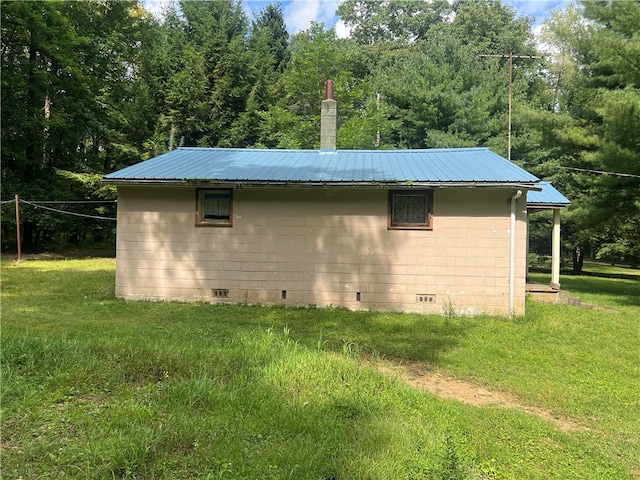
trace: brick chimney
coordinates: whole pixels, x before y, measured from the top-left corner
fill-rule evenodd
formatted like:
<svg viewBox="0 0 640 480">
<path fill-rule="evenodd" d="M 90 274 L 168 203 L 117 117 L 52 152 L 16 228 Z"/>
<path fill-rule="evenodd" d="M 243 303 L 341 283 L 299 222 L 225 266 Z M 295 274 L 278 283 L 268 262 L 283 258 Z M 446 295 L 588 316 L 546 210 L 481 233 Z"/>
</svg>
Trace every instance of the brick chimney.
<svg viewBox="0 0 640 480">
<path fill-rule="evenodd" d="M 322 101 L 321 110 L 321 128 L 320 151 L 336 151 L 337 115 L 337 103 L 333 97 L 333 80 L 326 80 L 325 85 L 326 99 Z"/>
</svg>

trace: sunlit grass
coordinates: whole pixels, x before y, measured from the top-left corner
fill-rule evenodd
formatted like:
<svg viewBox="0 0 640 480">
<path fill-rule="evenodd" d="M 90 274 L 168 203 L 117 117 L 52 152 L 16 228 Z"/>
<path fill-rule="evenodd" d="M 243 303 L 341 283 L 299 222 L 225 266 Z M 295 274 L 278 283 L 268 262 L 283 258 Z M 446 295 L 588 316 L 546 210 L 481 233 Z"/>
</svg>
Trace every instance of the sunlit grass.
<svg viewBox="0 0 640 480">
<path fill-rule="evenodd" d="M 323 309 L 315 310 L 170 303 L 125 302 L 113 297 L 114 260 L 34 261 L 2 264 L 2 478 L 341 478 L 635 478 L 640 470 L 640 402 L 635 390 L 640 381 L 640 307 L 635 296 L 638 282 L 593 278 L 562 278 L 576 296 L 589 296 L 616 312 L 531 303 L 524 318 L 450 318 Z M 424 360 L 443 373 L 462 377 L 517 395 L 526 404 L 542 407 L 585 427 L 569 433 L 525 411 L 495 407 L 474 407 L 414 390 L 397 379 L 382 375 L 364 360 L 373 356 L 387 361 Z"/>
</svg>

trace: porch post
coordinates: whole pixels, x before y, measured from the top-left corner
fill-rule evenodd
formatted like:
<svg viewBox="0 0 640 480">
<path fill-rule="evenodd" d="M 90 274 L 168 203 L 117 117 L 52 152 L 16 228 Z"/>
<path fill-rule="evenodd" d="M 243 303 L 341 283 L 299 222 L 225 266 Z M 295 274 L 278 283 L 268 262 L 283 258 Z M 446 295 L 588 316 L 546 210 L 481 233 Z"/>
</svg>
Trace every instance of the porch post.
<svg viewBox="0 0 640 480">
<path fill-rule="evenodd" d="M 552 256 L 551 281 L 550 286 L 556 289 L 560 289 L 560 281 L 559 277 L 560 273 L 560 209 L 556 208 L 553 211 L 552 249 Z"/>
<path fill-rule="evenodd" d="M 529 221 L 530 217 L 530 213 L 527 208 L 526 219 L 526 255 L 525 259 L 526 269 L 526 273 L 525 282 L 529 283 L 529 269 L 530 265 L 529 264 L 530 242 L 530 223 Z"/>
</svg>

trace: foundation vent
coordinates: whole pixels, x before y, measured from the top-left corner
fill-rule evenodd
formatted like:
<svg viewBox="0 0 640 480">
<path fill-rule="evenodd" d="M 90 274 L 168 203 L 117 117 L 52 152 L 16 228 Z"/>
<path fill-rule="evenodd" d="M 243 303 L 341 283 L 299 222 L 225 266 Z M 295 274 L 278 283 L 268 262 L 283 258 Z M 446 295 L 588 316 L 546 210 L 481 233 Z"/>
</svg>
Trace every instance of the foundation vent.
<svg viewBox="0 0 640 480">
<path fill-rule="evenodd" d="M 432 304 L 436 302 L 436 295 L 434 294 L 416 294 L 416 302 L 419 303 L 425 303 Z"/>
<path fill-rule="evenodd" d="M 212 289 L 212 296 L 215 298 L 229 298 L 229 289 Z"/>
</svg>

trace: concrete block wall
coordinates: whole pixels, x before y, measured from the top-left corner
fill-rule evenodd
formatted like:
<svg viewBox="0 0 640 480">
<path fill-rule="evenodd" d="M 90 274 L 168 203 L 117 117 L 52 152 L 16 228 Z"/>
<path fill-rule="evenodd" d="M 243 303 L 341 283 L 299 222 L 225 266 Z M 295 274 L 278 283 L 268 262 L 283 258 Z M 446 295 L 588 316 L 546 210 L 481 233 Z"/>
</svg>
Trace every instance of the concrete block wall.
<svg viewBox="0 0 640 480">
<path fill-rule="evenodd" d="M 510 199 L 515 190 L 459 189 L 437 189 L 434 193 L 434 222 L 432 230 L 387 230 L 387 189 L 242 188 L 233 191 L 233 227 L 195 227 L 196 188 L 184 187 L 143 187 L 123 186 L 119 189 L 117 251 L 116 295 L 131 299 L 161 299 L 258 304 L 342 306 L 352 309 L 433 313 L 441 314 L 452 309 L 461 314 L 507 314 L 509 291 L 509 231 Z M 516 277 L 515 314 L 524 314 L 526 254 L 526 208 L 522 197 L 518 202 L 516 234 Z"/>
</svg>

